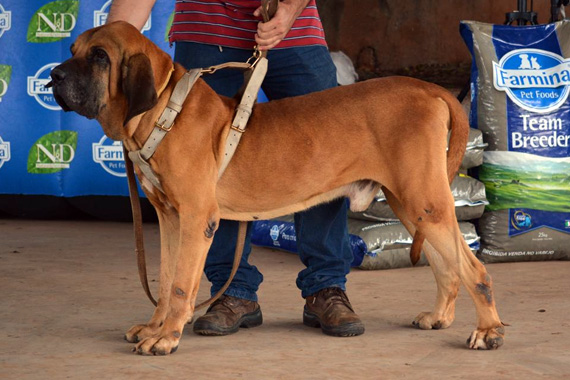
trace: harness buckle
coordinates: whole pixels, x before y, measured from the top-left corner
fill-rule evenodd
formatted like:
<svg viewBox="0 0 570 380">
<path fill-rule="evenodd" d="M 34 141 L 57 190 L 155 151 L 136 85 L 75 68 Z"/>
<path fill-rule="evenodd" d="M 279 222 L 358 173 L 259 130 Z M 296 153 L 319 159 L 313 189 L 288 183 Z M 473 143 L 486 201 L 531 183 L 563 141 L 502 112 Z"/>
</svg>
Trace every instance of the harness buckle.
<svg viewBox="0 0 570 380">
<path fill-rule="evenodd" d="M 166 120 L 161 124 L 157 120 L 154 125 L 155 127 L 160 129 L 166 132 L 169 132 L 172 128 L 174 125 L 174 123 L 173 123 L 168 127 L 165 126 Z"/>
<path fill-rule="evenodd" d="M 240 127 L 238 126 L 231 125 L 231 127 L 230 128 L 241 133 L 244 133 L 245 131 L 245 129 L 238 128 Z"/>
</svg>

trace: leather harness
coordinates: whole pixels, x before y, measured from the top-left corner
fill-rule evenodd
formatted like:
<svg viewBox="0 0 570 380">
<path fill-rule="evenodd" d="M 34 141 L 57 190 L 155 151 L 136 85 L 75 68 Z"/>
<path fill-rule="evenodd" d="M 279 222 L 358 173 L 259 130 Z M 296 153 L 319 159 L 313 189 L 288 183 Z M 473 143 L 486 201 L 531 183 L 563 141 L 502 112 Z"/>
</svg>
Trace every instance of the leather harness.
<svg viewBox="0 0 570 380">
<path fill-rule="evenodd" d="M 167 133 L 172 129 L 175 119 L 181 111 L 184 102 L 197 80 L 205 73 L 212 73 L 218 70 L 220 66 L 213 66 L 207 69 L 194 69 L 187 71 L 177 83 L 166 107 L 156 122 L 151 133 L 141 149 L 128 152 L 129 159 L 137 165 L 147 179 L 160 191 L 164 192 L 159 180 L 149 164 L 150 159 Z M 232 62 L 223 64 L 223 68 L 252 69 L 251 75 L 239 104 L 226 141 L 223 160 L 219 170 L 218 178 L 220 178 L 227 167 L 236 150 L 242 135 L 245 130 L 260 88 L 267 71 L 267 58 L 259 57 L 254 64 Z"/>
<path fill-rule="evenodd" d="M 135 239 L 135 248 L 139 277 L 144 290 L 153 305 L 157 306 L 157 302 L 152 295 L 148 283 L 142 225 L 142 215 L 139 196 L 134 171 L 133 163 L 137 165 L 143 174 L 151 183 L 157 189 L 164 193 L 160 182 L 149 162 L 162 140 L 173 127 L 175 119 L 181 111 L 184 102 L 197 80 L 204 74 L 211 74 L 220 69 L 229 68 L 251 70 L 246 77 L 247 83 L 227 137 L 222 162 L 218 172 L 218 180 L 222 176 L 235 152 L 245 130 L 260 88 L 267 71 L 266 51 L 260 52 L 256 47 L 253 57 L 254 63 L 229 62 L 203 69 L 194 69 L 187 71 L 177 83 L 166 107 L 157 121 L 149 137 L 141 149 L 129 152 L 123 145 L 132 211 Z M 229 278 L 221 289 L 211 298 L 195 307 L 195 311 L 210 305 L 218 299 L 230 285 L 241 261 L 247 227 L 247 222 L 239 222 L 238 235 L 233 264 Z M 269 21 L 277 10 L 278 0 L 262 0 L 262 15 L 265 22 Z"/>
</svg>

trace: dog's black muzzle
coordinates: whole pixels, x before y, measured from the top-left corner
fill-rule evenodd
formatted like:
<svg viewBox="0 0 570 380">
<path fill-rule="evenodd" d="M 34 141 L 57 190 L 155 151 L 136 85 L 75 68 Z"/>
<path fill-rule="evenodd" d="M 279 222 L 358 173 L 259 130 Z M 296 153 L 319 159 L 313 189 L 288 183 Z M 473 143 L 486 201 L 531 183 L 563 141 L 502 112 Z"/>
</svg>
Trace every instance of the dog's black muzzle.
<svg viewBox="0 0 570 380">
<path fill-rule="evenodd" d="M 79 75 L 83 68 L 73 58 L 55 67 L 50 73 L 51 81 L 45 85 L 48 88 L 53 88 L 53 94 L 56 101 L 65 112 L 74 111 L 81 115 L 91 119 L 96 117 L 98 112 L 98 104 L 94 97 L 94 92 L 93 85 L 86 80 L 92 76 L 88 75 Z"/>
<path fill-rule="evenodd" d="M 60 69 L 61 65 L 59 65 L 52 70 L 50 74 L 52 80 L 45 85 L 46 88 L 53 88 L 53 94 L 56 101 L 61 108 L 66 112 L 71 111 L 71 108 L 67 106 L 63 97 L 59 93 L 60 89 L 60 85 L 64 82 L 66 75 L 65 71 Z"/>
</svg>

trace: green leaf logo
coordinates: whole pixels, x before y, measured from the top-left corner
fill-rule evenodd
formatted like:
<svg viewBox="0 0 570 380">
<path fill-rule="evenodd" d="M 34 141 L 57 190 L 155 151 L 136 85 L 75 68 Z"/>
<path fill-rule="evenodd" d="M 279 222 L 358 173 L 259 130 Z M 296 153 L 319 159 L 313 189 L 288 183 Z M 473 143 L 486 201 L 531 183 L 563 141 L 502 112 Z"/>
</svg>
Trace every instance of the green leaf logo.
<svg viewBox="0 0 570 380">
<path fill-rule="evenodd" d="M 77 145 L 77 132 L 71 131 L 64 130 L 53 132 L 45 135 L 40 138 L 36 142 L 31 148 L 29 153 L 27 169 L 29 173 L 36 174 L 47 174 L 59 172 L 64 169 L 68 169 L 71 163 L 74 158 Z"/>
<path fill-rule="evenodd" d="M 10 82 L 12 70 L 12 66 L 6 65 L 0 65 L 0 103 L 2 100 L 2 98 L 6 93 L 8 89 L 8 86 Z"/>
<path fill-rule="evenodd" d="M 29 24 L 27 36 L 27 41 L 34 43 L 45 43 L 58 41 L 64 38 L 70 37 L 72 31 L 76 25 L 78 14 L 79 4 L 79 0 L 62 0 L 49 3 L 40 8 L 33 16 Z"/>
</svg>

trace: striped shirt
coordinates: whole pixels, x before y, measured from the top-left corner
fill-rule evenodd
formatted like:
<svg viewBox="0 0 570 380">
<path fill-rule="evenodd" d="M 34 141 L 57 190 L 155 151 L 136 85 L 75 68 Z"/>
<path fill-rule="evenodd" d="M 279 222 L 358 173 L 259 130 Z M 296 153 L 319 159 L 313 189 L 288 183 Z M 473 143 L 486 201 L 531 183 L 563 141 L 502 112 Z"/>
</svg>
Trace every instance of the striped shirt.
<svg viewBox="0 0 570 380">
<path fill-rule="evenodd" d="M 229 1 L 217 0 L 203 0 L 199 1 L 181 0 L 176 0 L 175 7 L 175 13 L 170 34 L 170 42 L 182 41 L 203 43 L 237 48 L 252 49 L 255 44 L 255 36 L 259 19 L 253 16 L 253 12 L 260 6 L 260 0 L 233 0 Z M 320 45 L 326 45 L 323 29 L 317 9 L 315 0 L 310 0 L 307 6 L 297 18 L 288 34 L 275 48 L 287 48 L 299 46 Z"/>
</svg>

